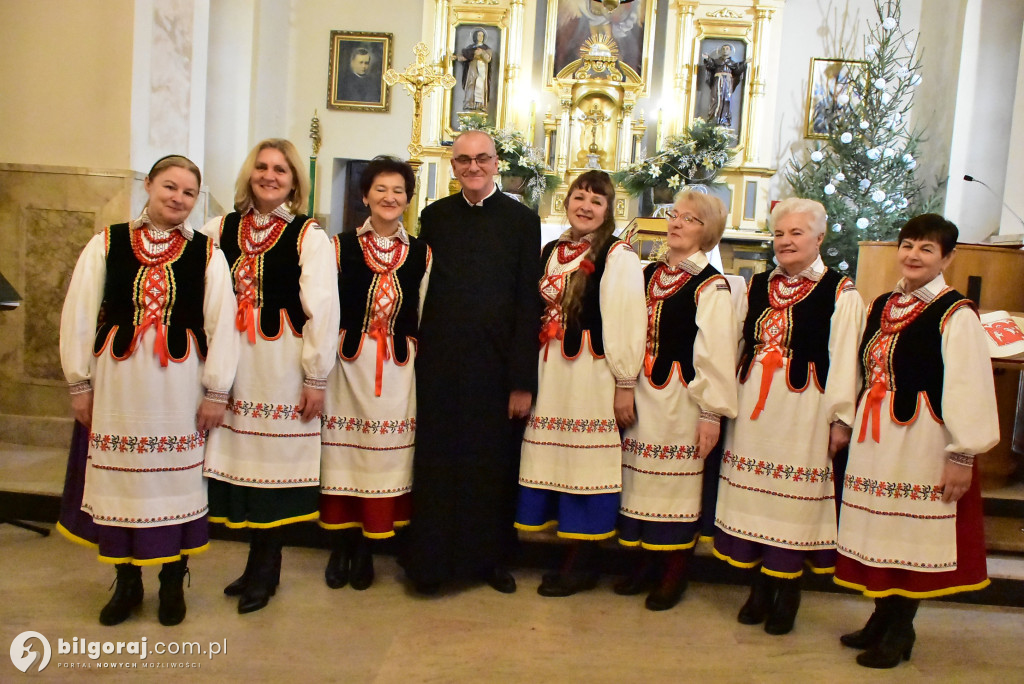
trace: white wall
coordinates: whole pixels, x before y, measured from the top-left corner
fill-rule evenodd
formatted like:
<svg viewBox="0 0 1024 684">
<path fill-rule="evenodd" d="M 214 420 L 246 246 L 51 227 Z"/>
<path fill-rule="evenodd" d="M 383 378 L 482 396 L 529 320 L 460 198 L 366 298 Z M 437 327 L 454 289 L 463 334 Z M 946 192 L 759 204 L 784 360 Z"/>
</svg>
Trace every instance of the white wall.
<svg viewBox="0 0 1024 684">
<path fill-rule="evenodd" d="M 1011 133 L 1008 143 L 1008 149 L 1018 153 L 1010 154 L 1007 165 L 1004 198 L 1008 207 L 1003 208 L 1000 226 L 1000 234 L 1017 234 L 1024 233 L 1024 227 L 1019 217 L 1024 217 L 1024 155 L 1019 154 L 1024 148 L 1024 36 L 1022 36 L 1022 48 L 1018 67 Z"/>
</svg>

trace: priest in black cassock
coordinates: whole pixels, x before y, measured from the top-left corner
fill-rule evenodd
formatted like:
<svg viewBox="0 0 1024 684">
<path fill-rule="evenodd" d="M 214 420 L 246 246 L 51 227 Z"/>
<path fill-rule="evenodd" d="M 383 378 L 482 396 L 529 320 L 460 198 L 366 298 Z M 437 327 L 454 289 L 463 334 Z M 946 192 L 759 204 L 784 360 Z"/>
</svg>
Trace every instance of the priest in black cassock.
<svg viewBox="0 0 1024 684">
<path fill-rule="evenodd" d="M 422 211 L 420 238 L 432 248 L 434 262 L 421 318 L 417 359 L 417 418 L 413 484 L 413 508 L 405 566 L 406 574 L 420 593 L 435 593 L 442 582 L 455 579 L 483 579 L 499 592 L 513 593 L 517 585 L 507 566 L 516 541 L 513 524 L 522 432 L 537 386 L 537 354 L 541 309 L 538 286 L 541 275 L 539 215 L 497 190 L 494 181 L 498 161 L 493 140 L 482 131 L 467 131 L 454 142 L 452 168 L 464 190 L 433 203 Z"/>
</svg>

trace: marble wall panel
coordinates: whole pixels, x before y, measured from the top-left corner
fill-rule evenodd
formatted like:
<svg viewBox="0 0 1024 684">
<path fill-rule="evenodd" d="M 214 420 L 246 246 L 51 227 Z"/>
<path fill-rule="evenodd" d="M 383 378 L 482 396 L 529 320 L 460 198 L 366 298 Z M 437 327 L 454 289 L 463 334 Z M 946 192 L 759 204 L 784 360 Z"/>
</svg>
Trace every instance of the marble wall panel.
<svg viewBox="0 0 1024 684">
<path fill-rule="evenodd" d="M 61 310 L 70 279 L 82 247 L 94 233 L 95 214 L 91 212 L 30 208 L 23 211 L 23 224 L 25 233 L 24 292 L 23 374 L 26 379 L 59 381 L 63 379 L 60 363 L 58 345 Z"/>
<path fill-rule="evenodd" d="M 193 35 L 193 2 L 189 0 L 163 0 L 153 5 L 153 21 L 151 63 L 151 84 L 149 142 L 155 149 L 188 150 L 190 112 Z"/>
</svg>

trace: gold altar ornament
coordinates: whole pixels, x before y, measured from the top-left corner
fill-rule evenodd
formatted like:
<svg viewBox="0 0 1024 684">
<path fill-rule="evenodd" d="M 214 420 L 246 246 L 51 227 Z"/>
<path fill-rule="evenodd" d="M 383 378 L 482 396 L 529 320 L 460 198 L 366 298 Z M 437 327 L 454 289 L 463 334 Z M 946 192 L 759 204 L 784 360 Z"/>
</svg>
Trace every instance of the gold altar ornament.
<svg viewBox="0 0 1024 684">
<path fill-rule="evenodd" d="M 414 106 L 411 141 L 407 148 L 410 154 L 409 162 L 416 168 L 422 163 L 421 155 L 424 149 L 421 143 L 422 127 L 422 102 L 424 95 L 434 88 L 439 86 L 444 89 L 451 89 L 455 84 L 455 78 L 447 72 L 443 64 L 426 62 L 428 51 L 425 43 L 421 42 L 415 45 L 414 50 L 416 57 L 415 62 L 407 67 L 404 72 L 400 73 L 390 68 L 384 75 L 385 82 L 391 87 L 400 82 L 414 99 Z"/>
</svg>

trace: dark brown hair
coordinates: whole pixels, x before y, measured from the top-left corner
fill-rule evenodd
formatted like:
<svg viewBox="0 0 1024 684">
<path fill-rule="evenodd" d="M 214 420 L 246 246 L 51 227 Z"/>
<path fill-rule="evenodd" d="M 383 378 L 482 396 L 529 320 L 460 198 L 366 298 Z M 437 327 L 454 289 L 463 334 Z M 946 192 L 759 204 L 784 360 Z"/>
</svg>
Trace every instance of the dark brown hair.
<svg viewBox="0 0 1024 684">
<path fill-rule="evenodd" d="M 583 259 L 594 261 L 595 255 L 600 254 L 611 238 L 615 228 L 614 213 L 615 188 L 610 176 L 602 170 L 590 170 L 577 177 L 570 186 L 565 196 L 564 209 L 568 212 L 569 199 L 576 190 L 586 190 L 606 198 L 607 202 L 604 221 L 593 235 L 591 245 Z M 568 321 L 579 314 L 582 307 L 582 297 L 590 274 L 586 270 L 578 269 L 569 276 L 562 296 L 561 305 L 564 318 Z"/>
<path fill-rule="evenodd" d="M 911 218 L 901 229 L 898 236 L 897 245 L 906 239 L 915 240 L 932 240 L 940 245 L 941 254 L 944 258 L 955 248 L 958 238 L 959 232 L 956 225 L 939 214 L 929 213 Z"/>
</svg>

